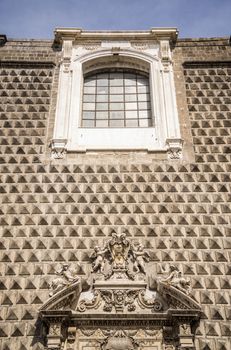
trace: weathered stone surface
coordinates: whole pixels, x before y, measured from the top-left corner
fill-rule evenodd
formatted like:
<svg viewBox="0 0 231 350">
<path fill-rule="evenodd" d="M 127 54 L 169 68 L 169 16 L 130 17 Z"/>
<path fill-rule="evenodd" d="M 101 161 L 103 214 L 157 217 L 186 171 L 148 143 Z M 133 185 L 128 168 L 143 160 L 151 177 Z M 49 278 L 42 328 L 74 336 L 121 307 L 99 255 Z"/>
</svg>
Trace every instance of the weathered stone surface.
<svg viewBox="0 0 231 350">
<path fill-rule="evenodd" d="M 0 50 L 0 112 L 1 116 L 0 180 L 1 205 L 0 209 L 1 241 L 1 275 L 0 348 L 6 350 L 43 349 L 43 339 L 37 312 L 48 297 L 48 289 L 58 264 L 67 263 L 76 268 L 79 276 L 89 273 L 90 254 L 95 245 L 100 245 L 113 231 L 124 232 L 135 242 L 140 242 L 149 250 L 158 274 L 168 263 L 174 263 L 190 280 L 196 301 L 200 304 L 205 315 L 197 332 L 196 345 L 198 349 L 228 349 L 231 335 L 230 320 L 230 239 L 231 231 L 230 180 L 231 72 L 230 56 L 231 50 L 226 39 L 185 40 L 179 40 L 174 50 L 174 65 L 178 107 L 185 150 L 188 155 L 184 161 L 160 160 L 157 155 L 128 153 L 77 155 L 61 160 L 50 160 L 49 141 L 52 135 L 57 89 L 59 51 L 53 51 L 51 41 L 8 41 Z"/>
</svg>

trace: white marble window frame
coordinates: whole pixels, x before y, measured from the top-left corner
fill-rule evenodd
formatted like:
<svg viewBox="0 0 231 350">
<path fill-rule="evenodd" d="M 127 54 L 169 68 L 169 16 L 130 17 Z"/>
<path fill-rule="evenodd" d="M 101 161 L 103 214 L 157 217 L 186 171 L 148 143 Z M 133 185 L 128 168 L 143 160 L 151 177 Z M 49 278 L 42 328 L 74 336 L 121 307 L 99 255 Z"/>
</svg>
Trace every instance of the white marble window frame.
<svg viewBox="0 0 231 350">
<path fill-rule="evenodd" d="M 144 128 L 91 128 L 89 129 L 81 127 L 82 113 L 83 81 L 86 66 L 94 71 L 97 67 L 97 61 L 102 62 L 102 59 L 106 62 L 111 60 L 115 54 L 114 50 L 109 48 L 100 49 L 86 54 L 76 55 L 72 41 L 66 39 L 63 44 L 64 56 L 60 69 L 57 105 L 56 112 L 54 132 L 52 143 L 53 151 L 60 154 L 60 148 L 66 152 L 81 152 L 91 150 L 134 150 L 161 151 L 167 151 L 172 148 L 177 150 L 181 149 L 182 145 L 176 102 L 176 97 L 173 74 L 173 69 L 171 59 L 171 54 L 168 42 L 164 41 L 159 43 L 159 53 L 154 55 L 147 53 L 139 52 L 133 49 L 120 48 L 116 54 L 123 61 L 123 57 L 128 63 L 130 60 L 134 69 L 142 67 L 148 67 L 150 87 L 151 108 L 153 121 L 152 122 L 152 127 Z M 165 56 L 163 60 L 161 57 L 161 46 L 163 46 L 165 51 Z M 68 52 L 65 58 L 65 51 Z M 166 46 L 168 51 L 166 56 Z M 134 65 L 137 61 L 137 67 Z"/>
</svg>

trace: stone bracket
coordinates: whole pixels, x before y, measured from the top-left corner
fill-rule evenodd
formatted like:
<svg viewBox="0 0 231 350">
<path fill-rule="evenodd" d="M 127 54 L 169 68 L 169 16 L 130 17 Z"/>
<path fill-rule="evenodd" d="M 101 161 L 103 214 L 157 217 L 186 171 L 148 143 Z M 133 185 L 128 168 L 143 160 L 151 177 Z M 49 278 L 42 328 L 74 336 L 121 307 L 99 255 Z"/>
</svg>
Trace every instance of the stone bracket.
<svg viewBox="0 0 231 350">
<path fill-rule="evenodd" d="M 193 335 L 191 332 L 191 327 L 189 323 L 181 323 L 179 326 L 179 345 L 180 345 L 179 349 L 182 350 L 194 350 L 195 348 L 193 339 Z"/>
<path fill-rule="evenodd" d="M 49 330 L 47 334 L 47 349 L 52 350 L 61 350 L 61 347 L 63 343 L 67 337 L 67 322 L 70 317 L 71 311 L 55 311 L 47 312 L 45 311 L 40 314 L 44 323 L 48 328 Z"/>
<path fill-rule="evenodd" d="M 169 42 L 168 40 L 161 40 L 160 43 L 160 56 L 164 71 L 168 71 L 169 66 L 172 62 L 171 57 L 171 52 Z"/>
<path fill-rule="evenodd" d="M 67 139 L 53 139 L 51 142 L 50 147 L 51 145 L 51 158 L 54 159 L 60 159 L 64 158 L 65 155 L 67 151 L 66 147 L 67 143 Z"/>
<path fill-rule="evenodd" d="M 170 138 L 166 139 L 167 152 L 169 160 L 170 159 L 181 159 L 182 157 L 183 140 L 179 138 L 177 139 L 171 138 L 173 139 Z"/>
</svg>

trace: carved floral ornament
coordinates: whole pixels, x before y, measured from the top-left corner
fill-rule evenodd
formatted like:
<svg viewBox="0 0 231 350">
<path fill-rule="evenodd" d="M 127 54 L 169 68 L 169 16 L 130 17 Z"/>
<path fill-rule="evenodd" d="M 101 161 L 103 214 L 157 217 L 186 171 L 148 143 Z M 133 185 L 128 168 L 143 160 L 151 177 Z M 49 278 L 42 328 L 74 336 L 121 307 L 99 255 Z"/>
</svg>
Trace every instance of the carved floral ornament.
<svg viewBox="0 0 231 350">
<path fill-rule="evenodd" d="M 91 272 L 86 279 L 80 278 L 77 274 L 74 267 L 64 264 L 56 271 L 57 276 L 50 282 L 50 297 L 41 309 L 40 313 L 44 321 L 50 328 L 48 335 L 48 342 L 51 350 L 53 345 L 57 340 L 59 346 L 63 341 L 76 343 L 77 336 L 73 332 L 74 328 L 85 327 L 94 333 L 96 329 L 102 330 L 106 327 L 114 331 L 107 336 L 102 335 L 99 342 L 94 345 L 101 350 L 111 350 L 136 349 L 142 345 L 124 331 L 128 326 L 134 330 L 152 328 L 162 329 L 168 323 L 183 345 L 185 340 L 189 349 L 193 349 L 193 336 L 191 332 L 191 325 L 199 320 L 201 314 L 200 307 L 191 295 L 190 280 L 184 277 L 175 265 L 161 266 L 162 276 L 156 276 L 154 272 L 154 265 L 151 259 L 151 252 L 147 251 L 143 245 L 128 238 L 125 233 L 113 232 L 111 236 L 101 247 L 96 246 L 91 254 Z M 72 325 L 72 331 L 67 330 L 68 324 Z"/>
</svg>

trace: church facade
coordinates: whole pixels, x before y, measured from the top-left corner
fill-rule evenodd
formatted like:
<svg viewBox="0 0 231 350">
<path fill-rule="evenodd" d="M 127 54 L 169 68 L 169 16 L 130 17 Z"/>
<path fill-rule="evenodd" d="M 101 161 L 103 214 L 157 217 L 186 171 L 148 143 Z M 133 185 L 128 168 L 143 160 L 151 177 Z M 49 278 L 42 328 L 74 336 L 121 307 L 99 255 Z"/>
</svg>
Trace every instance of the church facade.
<svg viewBox="0 0 231 350">
<path fill-rule="evenodd" d="M 0 107 L 1 135 L 0 160 L 1 196 L 0 219 L 1 245 L 0 348 L 4 350 L 52 349 L 57 350 L 121 350 L 125 349 L 166 350 L 229 350 L 231 334 L 230 291 L 231 180 L 230 149 L 231 133 L 231 51 L 229 38 L 179 39 L 176 28 L 152 28 L 146 31 L 87 31 L 76 28 L 56 28 L 54 40 L 14 40 L 0 34 Z"/>
</svg>

